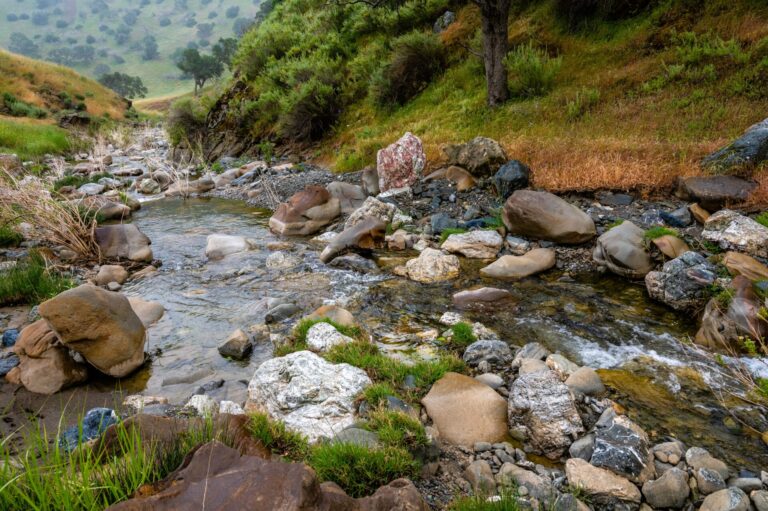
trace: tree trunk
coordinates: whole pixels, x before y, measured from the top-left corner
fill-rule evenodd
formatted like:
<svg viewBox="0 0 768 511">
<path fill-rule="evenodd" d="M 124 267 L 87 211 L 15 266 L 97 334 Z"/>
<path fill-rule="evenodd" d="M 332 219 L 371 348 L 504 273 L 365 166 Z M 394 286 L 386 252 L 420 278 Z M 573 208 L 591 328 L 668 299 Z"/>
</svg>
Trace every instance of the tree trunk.
<svg viewBox="0 0 768 511">
<path fill-rule="evenodd" d="M 510 0 L 475 0 L 481 11 L 482 21 L 483 43 L 485 72 L 487 84 L 488 106 L 495 107 L 506 101 L 509 97 L 508 82 L 508 74 L 504 62 L 508 49 L 508 20 L 510 5 Z"/>
</svg>

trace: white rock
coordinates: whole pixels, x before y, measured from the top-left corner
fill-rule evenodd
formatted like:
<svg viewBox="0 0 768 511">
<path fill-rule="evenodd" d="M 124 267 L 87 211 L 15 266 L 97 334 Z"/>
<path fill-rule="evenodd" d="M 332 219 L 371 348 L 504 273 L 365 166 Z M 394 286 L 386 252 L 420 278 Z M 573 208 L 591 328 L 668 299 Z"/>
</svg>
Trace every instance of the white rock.
<svg viewBox="0 0 768 511">
<path fill-rule="evenodd" d="M 369 197 L 364 201 L 363 205 L 352 213 L 344 224 L 344 230 L 348 229 L 363 221 L 367 217 L 372 217 L 380 219 L 386 224 L 391 222 L 397 208 L 395 205 L 381 201 L 373 197 Z"/>
<path fill-rule="evenodd" d="M 215 234 L 208 236 L 205 252 L 206 257 L 210 260 L 216 260 L 221 259 L 231 254 L 247 251 L 253 247 L 253 243 L 242 236 L 235 236 L 229 235 Z"/>
<path fill-rule="evenodd" d="M 288 269 L 293 268 L 301 264 L 301 260 L 297 255 L 282 251 L 272 252 L 267 258 L 266 263 L 267 268 L 272 269 Z"/>
<path fill-rule="evenodd" d="M 123 401 L 123 406 L 129 406 L 137 410 L 141 410 L 146 406 L 158 404 L 168 404 L 168 399 L 164 397 L 155 396 L 133 395 L 128 395 Z"/>
<path fill-rule="evenodd" d="M 459 276 L 460 268 L 459 260 L 456 256 L 447 254 L 439 250 L 428 248 L 421 252 L 418 258 L 412 259 L 407 262 L 405 266 L 407 271 L 408 278 L 415 281 L 425 283 L 430 283 L 439 282 L 452 279 Z"/>
<path fill-rule="evenodd" d="M 307 345 L 314 350 L 323 352 L 328 350 L 334 346 L 353 342 L 353 339 L 340 333 L 335 327 L 325 322 L 319 322 L 314 325 L 308 330 L 306 338 Z"/>
<path fill-rule="evenodd" d="M 702 235 L 704 239 L 716 243 L 723 249 L 740 251 L 756 257 L 768 257 L 768 228 L 749 218 L 731 210 L 724 209 L 710 216 L 706 221 Z"/>
<path fill-rule="evenodd" d="M 219 414 L 244 415 L 245 413 L 242 407 L 238 404 L 232 401 L 225 400 L 220 402 L 219 407 Z"/>
<path fill-rule="evenodd" d="M 200 416 L 211 416 L 220 408 L 216 401 L 209 396 L 200 394 L 196 394 L 191 397 L 185 406 L 193 408 L 197 411 Z"/>
<path fill-rule="evenodd" d="M 469 232 L 457 234 L 451 234 L 442 245 L 442 249 L 452 253 L 458 253 L 468 258 L 488 259 L 495 258 L 503 244 L 503 239 L 498 232 L 489 230 L 478 230 Z"/>
</svg>

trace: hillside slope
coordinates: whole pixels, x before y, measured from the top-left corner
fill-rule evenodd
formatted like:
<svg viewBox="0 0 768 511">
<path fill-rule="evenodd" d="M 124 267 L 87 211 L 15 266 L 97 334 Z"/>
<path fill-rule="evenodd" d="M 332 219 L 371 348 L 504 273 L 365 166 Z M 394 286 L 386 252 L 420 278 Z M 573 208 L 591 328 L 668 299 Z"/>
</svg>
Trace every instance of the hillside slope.
<svg viewBox="0 0 768 511">
<path fill-rule="evenodd" d="M 340 171 L 357 170 L 375 162 L 376 151 L 409 130 L 423 138 L 430 162 L 439 165 L 440 146 L 482 135 L 501 140 L 509 155 L 532 165 L 535 185 L 557 190 L 606 188 L 656 189 L 670 185 L 677 175 L 699 174 L 699 159 L 768 114 L 768 5 L 758 0 L 707 1 L 701 0 L 618 1 L 608 4 L 628 7 L 611 13 L 568 11 L 569 6 L 591 3 L 554 0 L 530 0 L 512 12 L 509 19 L 510 54 L 522 56 L 510 64 L 510 86 L 514 91 L 531 79 L 545 80 L 541 68 L 550 70 L 553 78 L 534 94 L 519 93 L 498 109 L 487 109 L 482 61 L 474 55 L 481 49 L 480 16 L 474 5 L 443 0 L 401 2 L 399 9 L 373 9 L 360 4 L 341 4 L 331 9 L 321 0 L 284 0 L 261 25 L 243 37 L 238 58 L 238 77 L 213 107 L 204 123 L 217 129 L 202 132 L 209 158 L 254 147 L 263 139 L 292 143 L 291 127 L 320 126 L 319 136 L 302 137 L 314 157 Z M 403 73 L 396 63 L 420 62 L 401 47 L 419 38 L 427 40 L 437 17 L 447 9 L 457 12 L 456 20 L 437 36 L 445 70 L 416 83 L 415 94 L 398 103 L 382 105 L 382 85 L 396 91 L 392 77 Z M 430 41 L 419 43 L 421 52 L 432 49 Z"/>
</svg>

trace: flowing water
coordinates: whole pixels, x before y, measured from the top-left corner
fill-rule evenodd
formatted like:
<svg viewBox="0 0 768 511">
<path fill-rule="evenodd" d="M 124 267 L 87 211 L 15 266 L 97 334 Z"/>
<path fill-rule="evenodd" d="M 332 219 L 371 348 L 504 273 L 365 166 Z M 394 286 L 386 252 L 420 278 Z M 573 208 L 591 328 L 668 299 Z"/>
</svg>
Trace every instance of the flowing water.
<svg viewBox="0 0 768 511">
<path fill-rule="evenodd" d="M 215 348 L 232 330 L 263 322 L 269 298 L 290 299 L 308 312 L 325 303 L 336 303 L 350 310 L 384 349 L 424 355 L 435 349 L 417 334 L 429 329 L 441 329 L 438 320 L 444 312 L 453 310 L 451 294 L 478 284 L 507 288 L 515 299 L 501 311 L 464 313 L 470 320 L 479 321 L 498 332 L 501 338 L 516 346 L 535 340 L 581 364 L 599 368 L 613 395 L 656 440 L 672 434 L 690 445 L 700 445 L 736 466 L 757 470 L 768 467 L 768 451 L 758 438 L 734 433 L 723 424 L 727 415 L 705 383 L 717 372 L 686 349 L 681 341 L 695 333 L 694 321 L 649 300 L 643 286 L 610 276 L 566 277 L 556 271 L 514 283 L 487 282 L 477 275 L 478 263 L 466 262 L 460 279 L 445 285 L 424 285 L 383 274 L 374 276 L 329 268 L 318 261 L 319 248 L 307 240 L 296 240 L 292 252 L 299 255 L 302 263 L 289 270 L 267 269 L 267 243 L 281 241 L 266 229 L 269 212 L 248 207 L 243 202 L 218 199 L 167 199 L 145 203 L 133 220 L 151 238 L 155 257 L 163 262 L 158 275 L 126 285 L 125 292 L 164 304 L 167 315 L 149 331 L 149 351 L 156 354 L 149 366 L 122 383 L 124 390 L 166 396 L 180 403 L 205 382 L 225 380 L 216 397 L 243 400 L 247 383 L 257 366 L 272 355 L 269 343 L 258 345 L 248 362 L 234 362 L 221 357 Z M 259 248 L 215 262 L 207 262 L 204 253 L 207 235 L 216 233 L 240 235 L 253 239 Z M 403 259 L 403 252 L 377 256 Z M 291 318 L 283 325 L 286 329 L 298 318 Z"/>
</svg>

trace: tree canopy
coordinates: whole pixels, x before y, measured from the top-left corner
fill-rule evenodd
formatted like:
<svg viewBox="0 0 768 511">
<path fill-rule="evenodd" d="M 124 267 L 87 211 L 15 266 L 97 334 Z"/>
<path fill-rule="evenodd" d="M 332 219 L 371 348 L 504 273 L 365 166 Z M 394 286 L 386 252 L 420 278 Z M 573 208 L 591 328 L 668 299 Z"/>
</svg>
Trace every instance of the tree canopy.
<svg viewBox="0 0 768 511">
<path fill-rule="evenodd" d="M 145 97 L 148 91 L 139 77 L 133 77 L 123 73 L 117 72 L 105 74 L 100 77 L 99 82 L 103 85 L 113 90 L 122 96 L 128 98 Z"/>
<path fill-rule="evenodd" d="M 177 63 L 177 67 L 182 71 L 185 77 L 192 78 L 195 84 L 195 95 L 204 87 L 205 83 L 210 79 L 220 76 L 224 69 L 224 64 L 218 57 L 211 55 L 201 55 L 197 49 L 191 48 L 187 48 L 181 55 Z"/>
</svg>

